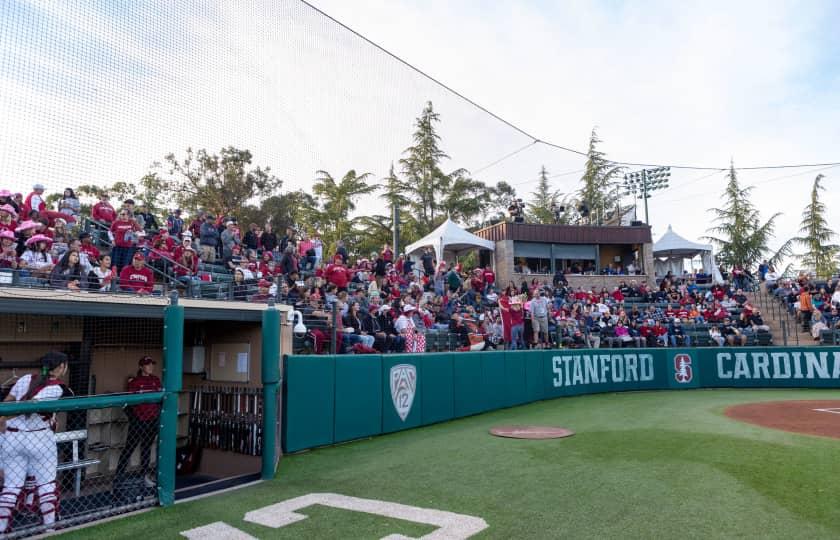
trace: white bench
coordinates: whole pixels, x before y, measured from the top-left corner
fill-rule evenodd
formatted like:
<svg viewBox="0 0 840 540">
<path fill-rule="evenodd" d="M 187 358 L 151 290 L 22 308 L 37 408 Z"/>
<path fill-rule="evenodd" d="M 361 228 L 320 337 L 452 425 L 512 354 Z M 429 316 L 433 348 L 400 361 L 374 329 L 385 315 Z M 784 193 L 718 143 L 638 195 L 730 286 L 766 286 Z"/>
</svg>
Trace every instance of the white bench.
<svg viewBox="0 0 840 540">
<path fill-rule="evenodd" d="M 75 470 L 74 489 L 74 494 L 78 497 L 80 493 L 81 479 L 81 473 L 83 469 L 100 463 L 100 459 L 79 459 L 79 441 L 87 440 L 87 430 L 76 430 L 57 433 L 54 434 L 56 443 L 72 443 L 72 460 L 68 462 L 62 463 L 57 466 L 57 471 Z"/>
</svg>

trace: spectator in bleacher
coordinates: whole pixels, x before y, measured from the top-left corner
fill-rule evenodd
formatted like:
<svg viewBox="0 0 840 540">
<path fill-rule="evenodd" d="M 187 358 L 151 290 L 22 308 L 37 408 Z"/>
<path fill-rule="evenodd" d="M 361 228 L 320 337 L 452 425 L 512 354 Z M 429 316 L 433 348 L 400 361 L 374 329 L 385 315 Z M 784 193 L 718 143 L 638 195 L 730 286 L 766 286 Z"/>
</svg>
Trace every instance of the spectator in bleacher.
<svg viewBox="0 0 840 540">
<path fill-rule="evenodd" d="M 807 330 L 814 310 L 811 294 L 811 291 L 809 287 L 803 287 L 799 294 L 798 301 L 798 316 L 803 328 Z"/>
<path fill-rule="evenodd" d="M 112 256 L 113 262 L 119 272 L 120 271 L 131 264 L 132 257 L 135 251 L 137 242 L 136 233 L 141 230 L 138 224 L 130 216 L 128 210 L 123 208 L 119 212 L 116 219 L 111 225 L 110 230 L 111 238 L 113 243 Z"/>
<path fill-rule="evenodd" d="M 73 250 L 67 250 L 58 263 L 53 268 L 50 275 L 50 285 L 55 288 L 64 288 L 77 291 L 88 289 L 87 273 L 81 263 L 79 251 Z"/>
<path fill-rule="evenodd" d="M 242 244 L 246 250 L 252 250 L 256 251 L 259 247 L 259 238 L 258 227 L 256 223 L 250 223 L 249 228 L 246 232 L 242 240 Z"/>
<path fill-rule="evenodd" d="M 216 262 L 216 254 L 220 239 L 220 235 L 215 223 L 215 216 L 209 213 L 205 215 L 205 221 L 201 224 L 200 229 L 199 243 L 201 251 L 201 258 L 203 262 L 212 264 Z"/>
<path fill-rule="evenodd" d="M 721 333 L 720 328 L 716 325 L 714 325 L 709 328 L 709 335 L 712 341 L 718 345 L 716 346 L 723 347 L 726 340 Z"/>
<path fill-rule="evenodd" d="M 222 251 L 223 257 L 229 257 L 233 252 L 234 246 L 241 246 L 241 242 L 235 222 L 230 220 L 225 223 L 225 230 L 221 231 L 220 239 L 222 246 Z"/>
<path fill-rule="evenodd" d="M 300 266 L 303 271 L 310 271 L 314 269 L 316 261 L 316 257 L 315 253 L 314 244 L 305 232 L 297 247 L 298 251 L 298 255 L 300 258 Z"/>
<path fill-rule="evenodd" d="M 250 285 L 246 282 L 244 272 L 238 268 L 233 271 L 232 294 L 233 300 L 246 301 L 250 290 Z"/>
<path fill-rule="evenodd" d="M 50 252 L 50 248 L 53 240 L 45 235 L 37 234 L 26 240 L 26 249 L 22 255 L 20 261 L 20 266 L 35 278 L 47 278 L 54 267 L 54 260 Z"/>
<path fill-rule="evenodd" d="M 811 319 L 810 324 L 810 332 L 812 336 L 816 341 L 820 340 L 821 331 L 830 328 L 826 321 L 821 311 L 815 310 Z"/>
<path fill-rule="evenodd" d="M 345 337 L 350 345 L 354 345 L 356 341 L 369 348 L 373 348 L 375 340 L 371 321 L 367 312 L 363 310 L 361 304 L 355 300 L 351 300 L 348 305 L 348 310 L 347 314 L 343 316 L 343 326 L 345 333 Z"/>
<path fill-rule="evenodd" d="M 2 230 L 0 233 L 0 269 L 6 269 L 17 270 L 19 266 L 19 259 L 16 250 L 16 239 L 14 233 L 9 230 Z"/>
<path fill-rule="evenodd" d="M 270 222 L 267 222 L 264 227 L 264 229 L 260 238 L 260 242 L 264 251 L 273 252 L 278 248 L 279 243 L 278 238 Z"/>
<path fill-rule="evenodd" d="M 766 259 L 760 263 L 758 267 L 759 279 L 761 281 L 765 281 L 766 274 L 769 272 L 770 265 Z"/>
<path fill-rule="evenodd" d="M 323 259 L 323 244 L 319 234 L 316 230 L 312 237 L 313 247 L 315 251 L 316 261 L 315 263 L 316 267 L 320 264 Z"/>
<path fill-rule="evenodd" d="M 7 230 L 14 232 L 18 225 L 17 221 L 18 213 L 10 204 L 6 203 L 1 205 L 0 206 L 0 231 Z"/>
<path fill-rule="evenodd" d="M 21 257 L 26 249 L 26 242 L 35 235 L 35 231 L 39 228 L 39 224 L 30 220 L 25 220 L 15 230 L 18 242 L 16 250 L 18 257 Z"/>
<path fill-rule="evenodd" d="M 141 252 L 137 252 L 133 254 L 131 265 L 124 266 L 119 273 L 119 281 L 121 290 L 141 294 L 150 294 L 154 288 L 154 276 L 151 270 L 145 264 L 145 260 Z"/>
<path fill-rule="evenodd" d="M 741 346 L 745 346 L 747 341 L 747 335 L 742 332 L 738 329 L 737 325 L 733 323 L 729 317 L 726 317 L 723 322 L 721 329 L 721 334 L 730 346 L 740 345 Z"/>
<path fill-rule="evenodd" d="M 691 336 L 686 333 L 681 321 L 678 317 L 675 317 L 670 324 L 668 331 L 668 339 L 672 347 L 691 347 Z"/>
<path fill-rule="evenodd" d="M 78 221 L 81 209 L 81 205 L 79 200 L 76 196 L 73 189 L 68 187 L 64 190 L 62 198 L 58 202 L 58 212 L 64 214 L 73 218 L 72 222 Z"/>
<path fill-rule="evenodd" d="M 13 193 L 10 203 L 17 209 L 19 215 L 23 215 L 24 206 L 23 197 L 22 193 Z"/>
<path fill-rule="evenodd" d="M 294 245 L 294 229 L 291 227 L 287 227 L 284 236 L 280 238 L 279 246 L 279 250 L 284 253 L 286 249 L 290 243 Z"/>
<path fill-rule="evenodd" d="M 98 264 L 91 272 L 88 276 L 88 282 L 91 289 L 103 292 L 110 291 L 117 276 L 115 271 L 111 264 L 112 260 L 110 255 L 104 254 L 98 259 Z"/>
<path fill-rule="evenodd" d="M 173 268 L 173 272 L 176 278 L 185 288 L 187 293 L 195 287 L 194 292 L 196 296 L 200 296 L 197 288 L 201 281 L 198 275 L 198 257 L 192 247 L 187 247 L 181 253 L 180 257 L 176 259 Z"/>
<path fill-rule="evenodd" d="M 14 209 L 15 213 L 19 214 L 21 209 L 16 204 L 12 197 L 12 193 L 7 189 L 0 189 L 0 205 L 9 204 Z"/>
<path fill-rule="evenodd" d="M 343 240 L 338 240 L 335 254 L 341 256 L 345 265 L 349 262 L 348 257 L 348 253 L 347 249 Z"/>
<path fill-rule="evenodd" d="M 167 217 L 166 225 L 170 235 L 175 238 L 179 238 L 185 230 L 184 226 L 184 222 L 181 216 L 182 212 L 180 208 L 174 210 L 174 212 Z"/>
<path fill-rule="evenodd" d="M 33 184 L 33 190 L 26 198 L 23 204 L 23 214 L 28 215 L 31 210 L 35 210 L 39 212 L 39 214 L 43 214 L 46 209 L 46 202 L 44 196 L 45 187 L 39 183 Z"/>
<path fill-rule="evenodd" d="M 206 218 L 207 212 L 200 210 L 196 215 L 187 228 L 188 231 L 190 231 L 194 238 L 198 238 L 200 243 L 201 231 L 201 226 L 206 222 Z M 198 255 L 201 255 L 200 251 Z"/>
<path fill-rule="evenodd" d="M 142 221 L 142 225 L 143 229 L 149 237 L 163 229 L 158 224 L 154 214 L 151 213 L 148 207 L 145 203 L 141 202 L 138 206 L 138 210 L 135 215 L 138 220 Z"/>
<path fill-rule="evenodd" d="M 273 283 L 265 279 L 261 279 L 258 283 L 258 292 L 251 297 L 250 301 L 254 303 L 267 303 L 272 297 L 270 293 L 270 289 Z"/>
<path fill-rule="evenodd" d="M 71 240 L 67 248 L 79 252 L 80 262 L 86 275 L 93 269 L 93 261 L 98 260 L 98 255 L 91 260 L 88 253 L 82 249 L 82 244 L 81 239 L 71 239 Z"/>
<path fill-rule="evenodd" d="M 93 207 L 91 216 L 94 221 L 102 225 L 104 229 L 110 228 L 111 223 L 116 220 L 117 214 L 109 200 L 109 195 L 106 193 L 100 193 L 99 200 Z"/>
<path fill-rule="evenodd" d="M 351 277 L 344 264 L 343 258 L 337 254 L 334 258 L 334 263 L 328 266 L 325 272 L 325 276 L 328 282 L 336 286 L 339 292 L 342 291 L 346 291 L 351 278 Z M 283 268 L 281 260 L 281 270 Z"/>
<path fill-rule="evenodd" d="M 524 332 L 524 315 L 522 301 L 518 296 L 513 296 L 510 301 L 510 309 L 509 313 L 511 329 L 510 350 L 525 349 Z"/>
<path fill-rule="evenodd" d="M 86 255 L 89 262 L 93 263 L 100 258 L 100 251 L 92 242 L 92 237 L 90 233 L 86 232 L 81 232 L 78 237 L 80 244 L 79 250 Z"/>
</svg>

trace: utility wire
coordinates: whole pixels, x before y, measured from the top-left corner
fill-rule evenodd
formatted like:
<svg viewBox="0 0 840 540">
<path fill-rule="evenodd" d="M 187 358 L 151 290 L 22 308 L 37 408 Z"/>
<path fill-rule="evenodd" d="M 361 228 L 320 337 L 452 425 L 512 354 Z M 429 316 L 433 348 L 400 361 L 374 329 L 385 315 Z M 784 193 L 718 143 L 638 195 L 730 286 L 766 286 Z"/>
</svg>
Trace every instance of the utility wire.
<svg viewBox="0 0 840 540">
<path fill-rule="evenodd" d="M 535 145 L 538 141 L 536 140 L 502 157 L 488 164 L 473 171 L 472 172 L 473 175 L 477 174 L 486 170 L 519 153 Z"/>
<path fill-rule="evenodd" d="M 328 19 L 388 56 L 424 77 L 505 125 L 533 141 L 528 146 L 539 143 L 543 145 L 582 156 L 588 156 L 587 152 L 582 151 L 543 140 L 489 110 L 405 60 L 311 4 L 306 0 L 300 0 L 300 2 L 322 16 Z M 623 161 L 607 160 L 611 164 L 639 167 L 669 167 L 675 169 L 719 171 L 726 168 L 660 163 L 642 163 Z M 738 167 L 738 170 L 784 169 L 793 168 L 817 167 L 824 166 L 829 167 L 840 166 L 840 162 L 829 162 L 827 163 L 770 165 Z M 498 160 L 499 162 L 511 156 L 507 156 Z"/>
</svg>

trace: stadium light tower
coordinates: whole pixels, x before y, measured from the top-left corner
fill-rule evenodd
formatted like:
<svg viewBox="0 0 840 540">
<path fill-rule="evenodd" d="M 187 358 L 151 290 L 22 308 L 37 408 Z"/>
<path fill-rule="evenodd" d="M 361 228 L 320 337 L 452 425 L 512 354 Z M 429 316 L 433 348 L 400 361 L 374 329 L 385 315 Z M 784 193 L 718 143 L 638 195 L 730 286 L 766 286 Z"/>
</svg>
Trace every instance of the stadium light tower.
<svg viewBox="0 0 840 540">
<path fill-rule="evenodd" d="M 651 192 L 669 187 L 670 167 L 658 167 L 660 168 L 646 169 L 626 174 L 624 177 L 624 195 L 631 195 L 635 198 L 639 198 L 644 199 L 645 209 L 645 223 L 649 225 L 648 210 L 648 200 Z"/>
</svg>

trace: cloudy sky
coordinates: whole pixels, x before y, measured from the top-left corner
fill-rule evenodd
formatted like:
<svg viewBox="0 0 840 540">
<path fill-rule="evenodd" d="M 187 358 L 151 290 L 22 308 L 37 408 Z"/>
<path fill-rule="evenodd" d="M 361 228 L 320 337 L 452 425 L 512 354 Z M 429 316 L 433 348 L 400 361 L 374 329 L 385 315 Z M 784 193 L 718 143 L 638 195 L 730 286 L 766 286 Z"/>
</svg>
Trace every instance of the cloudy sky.
<svg viewBox="0 0 840 540">
<path fill-rule="evenodd" d="M 428 99 L 441 114 L 443 146 L 452 158 L 448 166 L 478 170 L 531 141 L 296 1 L 202 2 L 33 2 L 9 0 L 0 9 L 0 119 L 0 184 L 25 190 L 37 180 L 58 191 L 66 185 L 136 179 L 166 153 L 192 147 L 218 148 L 229 144 L 252 149 L 259 164 L 271 166 L 288 188 L 309 188 L 318 168 L 338 175 L 352 168 L 381 177 L 410 142 L 413 120 Z M 833 2 L 533 2 L 317 0 L 315 6 L 535 137 L 571 148 L 585 149 L 590 130 L 597 126 L 607 156 L 618 161 L 726 167 L 733 158 L 737 167 L 840 161 L 840 32 L 840 4 Z M 649 200 L 655 239 L 671 224 L 684 236 L 697 240 L 709 225 L 708 208 L 719 203 L 725 175 L 710 171 L 673 169 L 671 187 Z M 766 215 L 781 211 L 778 237 L 794 235 L 815 174 L 826 174 L 825 199 L 837 230 L 840 168 L 811 168 L 741 172 L 744 183 L 755 185 L 755 201 Z M 486 182 L 509 181 L 526 198 L 542 165 L 547 167 L 557 190 L 576 190 L 583 158 L 541 145 L 537 145 L 475 175 Z M 364 209 L 380 212 L 374 199 Z"/>
</svg>

